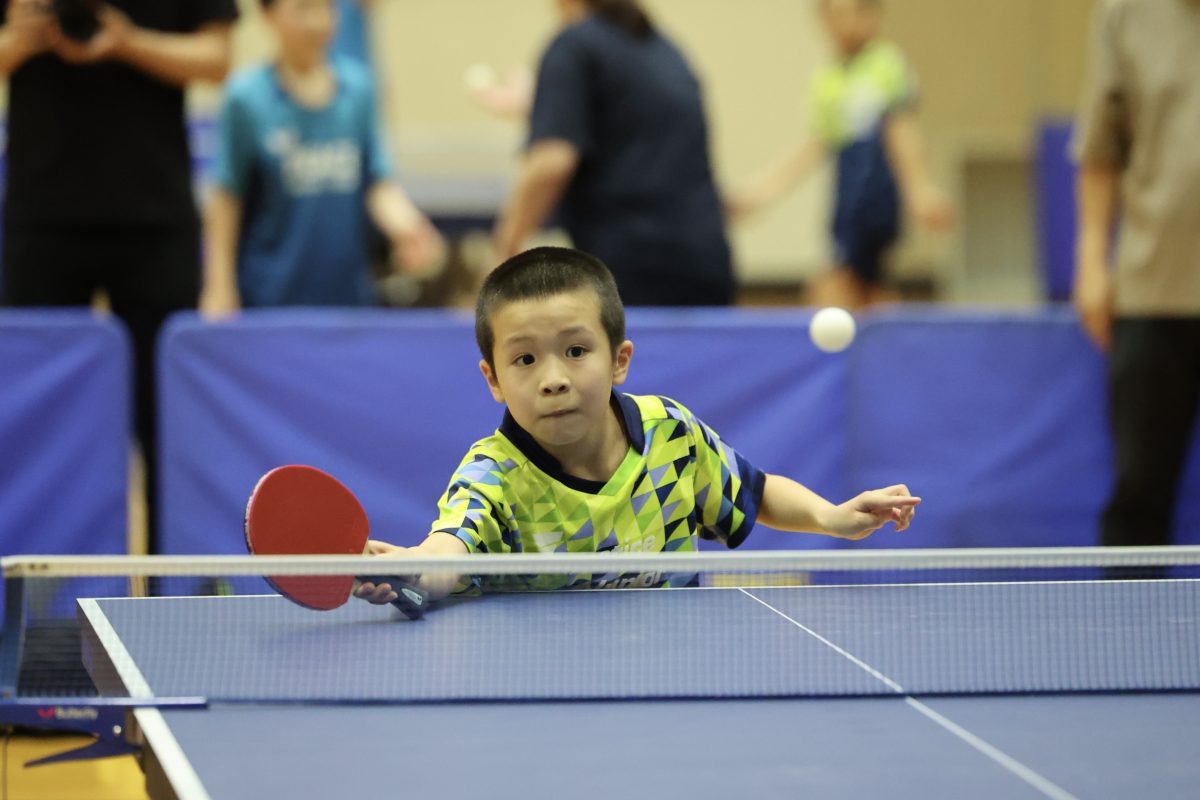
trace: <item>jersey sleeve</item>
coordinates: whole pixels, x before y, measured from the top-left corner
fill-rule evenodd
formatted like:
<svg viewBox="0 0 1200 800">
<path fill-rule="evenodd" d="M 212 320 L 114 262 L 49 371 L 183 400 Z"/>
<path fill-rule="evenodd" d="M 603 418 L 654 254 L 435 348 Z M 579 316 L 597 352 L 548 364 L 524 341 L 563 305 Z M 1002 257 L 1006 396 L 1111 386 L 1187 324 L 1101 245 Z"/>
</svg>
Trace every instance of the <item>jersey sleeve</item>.
<svg viewBox="0 0 1200 800">
<path fill-rule="evenodd" d="M 386 142 L 382 120 L 379 110 L 377 85 L 369 70 L 359 67 L 357 77 L 362 100 L 362 129 L 365 135 L 363 152 L 364 156 L 364 174 L 367 186 L 392 177 L 392 166 Z"/>
<path fill-rule="evenodd" d="M 685 408 L 667 401 L 668 414 L 678 412 L 690 439 L 695 462 L 694 488 L 696 499 L 696 517 L 698 532 L 702 538 L 720 541 L 731 549 L 740 546 L 755 525 L 765 482 L 765 474 L 719 437 L 715 431 Z"/>
<path fill-rule="evenodd" d="M 883 91 L 885 113 L 909 110 L 917 105 L 918 83 L 915 73 L 907 59 L 899 48 L 889 43 L 881 46 L 878 58 L 873 66 L 876 72 L 875 79 Z"/>
<path fill-rule="evenodd" d="M 826 68 L 816 71 L 809 82 L 808 93 L 808 108 L 810 133 L 826 145 L 834 145 L 844 136 L 839 124 L 836 111 L 836 75 Z"/>
<path fill-rule="evenodd" d="M 1129 136 L 1126 99 L 1121 76 L 1119 51 L 1117 44 L 1113 4 L 1103 1 L 1097 4 L 1092 21 L 1087 68 L 1082 99 L 1079 105 L 1071 148 L 1072 157 L 1078 162 L 1095 162 L 1116 166 L 1121 166 L 1128 149 Z"/>
<path fill-rule="evenodd" d="M 494 458 L 472 451 L 457 468 L 446 491 L 438 502 L 438 517 L 431 526 L 430 533 L 448 533 L 462 540 L 471 553 L 506 553 L 512 550 L 511 526 L 506 522 L 512 515 L 506 512 L 501 466 Z"/>
<path fill-rule="evenodd" d="M 213 169 L 213 179 L 216 184 L 236 197 L 244 197 L 251 180 L 255 147 L 255 133 L 249 106 L 235 82 L 229 86 L 222 103 L 218 120 L 216 145 Z"/>
<path fill-rule="evenodd" d="M 586 50 L 566 31 L 554 40 L 543 55 L 537 75 L 534 101 L 530 116 L 528 144 L 532 145 L 542 140 L 555 139 L 568 141 L 582 153 L 587 153 L 592 146 L 592 107 L 588 73 L 589 68 Z"/>
</svg>

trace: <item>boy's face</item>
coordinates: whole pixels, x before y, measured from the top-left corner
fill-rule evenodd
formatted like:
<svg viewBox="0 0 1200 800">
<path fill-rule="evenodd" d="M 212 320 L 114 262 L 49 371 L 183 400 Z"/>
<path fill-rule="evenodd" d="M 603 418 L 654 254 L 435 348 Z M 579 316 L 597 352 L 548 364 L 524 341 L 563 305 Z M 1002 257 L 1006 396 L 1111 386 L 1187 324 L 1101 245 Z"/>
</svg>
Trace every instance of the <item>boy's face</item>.
<svg viewBox="0 0 1200 800">
<path fill-rule="evenodd" d="M 595 440 L 605 432 L 612 386 L 624 383 L 633 346 L 626 340 L 617 349 L 616 358 L 600 321 L 599 301 L 594 291 L 583 288 L 546 297 L 521 300 L 498 307 L 491 316 L 494 370 L 485 360 L 479 363 L 495 401 L 505 403 L 515 420 L 551 453 L 558 448 L 579 444 L 600 444 Z"/>
<path fill-rule="evenodd" d="M 325 53 L 335 31 L 337 16 L 332 0 L 277 0 L 267 9 L 266 18 L 278 37 L 281 49 L 286 52 L 303 56 L 316 57 Z"/>
<path fill-rule="evenodd" d="M 824 24 L 838 51 L 843 54 L 853 54 L 878 34 L 880 14 L 878 8 L 858 0 L 821 0 L 821 13 Z"/>
</svg>

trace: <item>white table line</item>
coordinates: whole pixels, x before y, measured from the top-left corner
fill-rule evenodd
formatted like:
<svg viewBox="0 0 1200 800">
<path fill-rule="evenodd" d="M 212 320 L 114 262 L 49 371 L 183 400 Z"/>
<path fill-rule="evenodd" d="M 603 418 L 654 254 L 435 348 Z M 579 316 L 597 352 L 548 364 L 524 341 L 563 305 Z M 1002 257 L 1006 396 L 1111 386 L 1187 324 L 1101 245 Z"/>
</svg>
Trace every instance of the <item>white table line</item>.
<svg viewBox="0 0 1200 800">
<path fill-rule="evenodd" d="M 745 589 L 738 589 L 744 594 L 805 632 L 881 682 L 898 695 L 903 696 L 906 704 L 953 735 L 1053 800 L 1078 800 L 1075 796 L 1024 764 L 930 708 L 907 693 L 905 689 L 895 681 L 848 651 Z"/>
</svg>

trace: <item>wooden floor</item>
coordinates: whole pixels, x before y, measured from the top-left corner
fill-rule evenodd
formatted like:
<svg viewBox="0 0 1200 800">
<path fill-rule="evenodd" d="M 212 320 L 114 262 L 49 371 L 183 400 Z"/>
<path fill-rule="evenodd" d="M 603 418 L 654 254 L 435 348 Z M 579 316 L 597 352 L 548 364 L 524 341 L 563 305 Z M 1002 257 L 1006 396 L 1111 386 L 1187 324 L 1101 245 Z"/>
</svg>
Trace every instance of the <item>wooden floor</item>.
<svg viewBox="0 0 1200 800">
<path fill-rule="evenodd" d="M 0 798 L 7 800 L 145 800 L 144 777 L 133 755 L 62 764 L 53 764 L 28 768 L 23 766 L 27 761 L 77 748 L 90 742 L 90 737 L 59 735 L 40 736 L 14 735 L 3 752 L 4 785 L 0 786 Z"/>
</svg>

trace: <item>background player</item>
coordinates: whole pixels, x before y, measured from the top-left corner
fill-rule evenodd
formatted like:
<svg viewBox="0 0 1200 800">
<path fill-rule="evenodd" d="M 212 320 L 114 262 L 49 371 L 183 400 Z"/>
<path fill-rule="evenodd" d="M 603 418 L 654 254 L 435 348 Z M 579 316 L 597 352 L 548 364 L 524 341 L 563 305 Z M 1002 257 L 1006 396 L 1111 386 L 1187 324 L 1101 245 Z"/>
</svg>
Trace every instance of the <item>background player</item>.
<svg viewBox="0 0 1200 800">
<path fill-rule="evenodd" d="M 1200 397 L 1200 163 L 1196 145 L 1200 121 L 1200 3 L 1183 0 L 1151 2 L 1112 0 L 1096 5 L 1086 86 L 1078 117 L 1074 147 L 1079 162 L 1078 189 L 1080 215 L 1073 299 L 1086 334 L 1109 358 L 1109 409 L 1115 446 L 1115 483 L 1103 515 L 1101 542 L 1109 546 L 1167 545 Z M 1115 270 L 1110 267 L 1112 235 L 1119 208 L 1124 212 L 1115 254 Z"/>
<path fill-rule="evenodd" d="M 388 236 L 402 268 L 416 270 L 430 265 L 441 247 L 440 236 L 390 177 L 390 163 L 377 125 L 376 94 L 367 66 L 356 59 L 330 59 L 328 52 L 337 20 L 332 0 L 262 0 L 264 15 L 279 44 L 276 62 L 241 72 L 229 81 L 220 122 L 214 191 L 207 210 L 207 252 L 202 310 L 213 315 L 229 312 L 243 306 L 316 305 L 363 306 L 377 303 L 368 249 L 371 220 Z"/>
<path fill-rule="evenodd" d="M 602 258 L 612 268 L 625 305 L 726 305 L 735 299 L 732 260 L 709 156 L 709 131 L 699 82 L 685 56 L 656 26 L 635 0 L 554 0 L 563 27 L 543 53 L 536 78 L 527 149 L 513 189 L 496 226 L 495 247 L 502 259 L 517 253 L 553 212 L 576 246 Z"/>
<path fill-rule="evenodd" d="M 158 333 L 169 314 L 195 308 L 200 289 L 200 228 L 192 187 L 191 156 L 185 124 L 185 88 L 200 82 L 221 82 L 231 65 L 231 28 L 238 15 L 236 0 L 120 0 L 76 5 L 83 13 L 63 22 L 55 11 L 57 4 L 38 0 L 8 0 L 0 33 L 0 74 L 8 78 L 2 301 L 13 306 L 90 306 L 98 290 L 131 333 L 134 357 L 135 426 L 145 464 L 148 550 L 158 552 L 157 493 L 156 345 Z"/>
<path fill-rule="evenodd" d="M 813 134 L 727 197 L 727 211 L 732 220 L 740 219 L 781 198 L 829 154 L 836 156 L 836 193 L 833 212 L 834 266 L 812 283 L 809 304 L 853 309 L 884 299 L 884 261 L 900 232 L 901 202 L 918 222 L 938 231 L 950 226 L 952 208 L 929 178 L 915 111 L 917 90 L 915 76 L 898 47 L 878 37 L 882 13 L 880 0 L 820 0 L 823 23 L 835 47 L 838 59 L 817 72 L 809 88 Z"/>
</svg>

